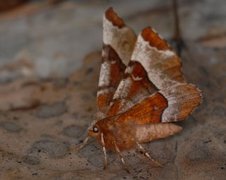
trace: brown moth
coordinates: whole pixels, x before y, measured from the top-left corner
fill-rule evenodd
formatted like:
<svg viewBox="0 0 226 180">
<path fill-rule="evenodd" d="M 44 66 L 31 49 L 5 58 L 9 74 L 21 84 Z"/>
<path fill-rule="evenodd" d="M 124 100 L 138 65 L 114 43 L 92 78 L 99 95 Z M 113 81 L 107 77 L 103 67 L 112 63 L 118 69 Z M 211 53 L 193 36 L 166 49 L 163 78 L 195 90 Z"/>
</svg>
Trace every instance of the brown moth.
<svg viewBox="0 0 226 180">
<path fill-rule="evenodd" d="M 99 80 L 97 96 L 97 104 L 98 110 L 96 118 L 88 130 L 88 136 L 84 141 L 80 148 L 84 146 L 90 137 L 94 137 L 101 145 L 103 149 L 105 160 L 105 168 L 107 163 L 107 159 L 106 150 L 111 150 L 116 152 L 120 155 L 122 163 L 125 163 L 121 153 L 122 151 L 137 148 L 143 152 L 145 156 L 152 160 L 151 156 L 145 151 L 141 144 L 173 135 L 181 131 L 183 129 L 174 123 L 183 120 L 200 104 L 201 98 L 201 93 L 199 89 L 192 84 L 187 83 L 181 70 L 181 63 L 180 59 L 165 40 L 162 39 L 152 28 L 148 27 L 142 30 L 138 36 L 134 33 L 114 11 L 111 7 L 105 13 L 103 19 L 103 40 L 102 61 Z"/>
</svg>

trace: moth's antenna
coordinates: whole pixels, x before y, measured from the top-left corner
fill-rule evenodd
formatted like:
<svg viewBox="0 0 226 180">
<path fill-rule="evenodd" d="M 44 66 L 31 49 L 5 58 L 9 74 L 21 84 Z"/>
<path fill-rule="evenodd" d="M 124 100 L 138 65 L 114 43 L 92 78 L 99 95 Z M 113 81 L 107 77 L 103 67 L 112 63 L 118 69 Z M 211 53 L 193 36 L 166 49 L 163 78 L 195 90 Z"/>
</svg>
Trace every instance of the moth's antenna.
<svg viewBox="0 0 226 180">
<path fill-rule="evenodd" d="M 185 44 L 182 38 L 180 27 L 180 21 L 178 13 L 178 1 L 176 0 L 172 0 L 173 11 L 174 21 L 174 31 L 173 40 L 175 43 L 175 47 L 178 55 L 181 56 L 182 49 L 185 47 Z"/>
<path fill-rule="evenodd" d="M 70 148 L 71 150 L 75 150 L 77 152 L 81 150 L 86 144 L 87 146 L 88 141 L 90 138 L 91 137 L 87 136 L 86 137 L 83 141 L 83 142 Z"/>
</svg>

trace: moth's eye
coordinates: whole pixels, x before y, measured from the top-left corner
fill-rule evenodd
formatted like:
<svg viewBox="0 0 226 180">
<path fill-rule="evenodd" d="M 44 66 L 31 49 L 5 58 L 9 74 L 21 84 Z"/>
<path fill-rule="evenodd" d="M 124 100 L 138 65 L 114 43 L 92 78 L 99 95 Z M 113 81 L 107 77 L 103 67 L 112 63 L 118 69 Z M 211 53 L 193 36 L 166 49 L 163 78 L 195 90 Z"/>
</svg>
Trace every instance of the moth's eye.
<svg viewBox="0 0 226 180">
<path fill-rule="evenodd" d="M 93 132 L 98 133 L 99 131 L 99 130 L 95 125 L 93 128 Z"/>
</svg>

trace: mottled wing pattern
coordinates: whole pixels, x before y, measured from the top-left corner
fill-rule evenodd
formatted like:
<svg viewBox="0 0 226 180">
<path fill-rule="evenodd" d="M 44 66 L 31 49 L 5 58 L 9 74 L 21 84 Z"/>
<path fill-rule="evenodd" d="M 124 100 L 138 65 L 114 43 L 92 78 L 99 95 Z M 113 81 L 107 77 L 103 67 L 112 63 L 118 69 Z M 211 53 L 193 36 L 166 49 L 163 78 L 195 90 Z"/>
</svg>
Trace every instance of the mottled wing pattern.
<svg viewBox="0 0 226 180">
<path fill-rule="evenodd" d="M 109 8 L 105 13 L 103 20 L 103 43 L 102 58 L 102 62 L 100 70 L 100 74 L 98 86 L 97 99 L 97 104 L 98 108 L 97 119 L 105 117 L 109 106 L 110 101 L 111 101 L 117 87 L 124 74 L 124 71 L 130 59 L 135 43 L 136 39 L 136 35 L 134 33 L 130 28 L 126 26 L 123 20 L 114 12 L 112 8 Z"/>
<path fill-rule="evenodd" d="M 183 120 L 200 104 L 202 99 L 201 94 L 201 92 L 195 85 L 186 83 L 176 83 L 175 85 L 167 88 L 160 91 L 168 101 L 168 106 L 164 111 L 162 115 L 162 122 L 170 122 Z"/>
<path fill-rule="evenodd" d="M 198 88 L 193 85 L 186 82 L 181 71 L 181 63 L 180 59 L 171 48 L 166 41 L 162 39 L 159 35 L 150 28 L 145 28 L 139 35 L 135 44 L 136 37 L 134 34 L 114 12 L 111 8 L 105 13 L 104 24 L 104 47 L 108 47 L 114 53 L 114 58 L 110 55 L 109 50 L 103 50 L 103 63 L 101 69 L 101 75 L 99 83 L 98 100 L 98 106 L 101 112 L 104 112 L 105 116 L 114 116 L 119 114 L 122 116 L 118 120 L 122 121 L 124 120 L 140 118 L 142 123 L 161 122 L 171 122 L 185 119 L 200 102 L 201 100 L 201 94 Z M 156 97 L 160 98 L 160 101 L 154 101 Z M 111 64 L 115 64 L 116 69 L 112 69 L 114 66 Z M 126 29 L 122 31 L 123 27 Z"/>
<path fill-rule="evenodd" d="M 121 81 L 113 97 L 113 101 L 111 102 L 109 111 L 108 112 L 108 116 L 112 116 L 126 111 L 128 110 L 137 103 L 139 103 L 144 99 L 148 97 L 163 87 L 161 86 L 167 87 L 171 85 L 168 84 L 162 80 L 161 78 L 164 76 L 170 76 L 170 79 L 173 79 L 179 82 L 185 82 L 181 70 L 181 62 L 177 56 L 166 63 L 163 61 L 166 55 L 170 55 L 175 54 L 170 48 L 167 42 L 159 37 L 153 30 L 149 28 L 145 28 L 139 36 L 132 54 L 131 60 L 128 65 L 125 71 L 125 76 Z M 159 50 L 165 54 L 157 54 L 159 53 L 144 54 L 149 53 L 147 48 Z M 153 71 L 155 75 L 154 77 L 150 78 L 150 71 Z M 145 66 L 149 63 L 147 67 Z M 161 76 L 158 74 L 161 73 Z"/>
<path fill-rule="evenodd" d="M 112 116 L 116 114 L 124 112 L 145 98 L 149 96 L 155 92 L 157 92 L 157 88 L 152 84 L 148 78 L 147 74 L 145 70 L 142 65 L 138 62 L 133 62 L 131 60 L 125 71 L 125 75 L 119 84 L 119 85 L 113 97 L 113 101 L 111 102 L 109 111 L 108 112 L 108 116 Z"/>
<path fill-rule="evenodd" d="M 201 94 L 199 89 L 192 84 L 187 83 L 184 78 L 181 69 L 181 62 L 179 58 L 175 53 L 163 39 L 159 37 L 159 35 L 150 28 L 146 28 L 139 34 L 131 59 L 134 62 L 139 62 L 143 67 L 147 73 L 148 78 L 156 87 L 162 95 L 166 98 L 168 103 L 168 107 L 164 111 L 162 115 L 162 122 L 169 122 L 182 120 L 186 118 L 193 110 L 196 107 L 200 104 L 201 98 Z"/>
</svg>

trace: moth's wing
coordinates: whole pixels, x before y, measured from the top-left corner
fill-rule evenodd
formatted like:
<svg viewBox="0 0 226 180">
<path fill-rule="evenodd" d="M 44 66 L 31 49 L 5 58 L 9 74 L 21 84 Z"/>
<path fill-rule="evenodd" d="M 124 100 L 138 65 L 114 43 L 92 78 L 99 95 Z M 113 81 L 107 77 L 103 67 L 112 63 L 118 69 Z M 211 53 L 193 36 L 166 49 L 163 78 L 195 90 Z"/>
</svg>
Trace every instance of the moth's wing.
<svg viewBox="0 0 226 180">
<path fill-rule="evenodd" d="M 141 125 L 153 123 L 160 123 L 161 121 L 161 116 L 163 112 L 167 106 L 167 101 L 165 97 L 161 94 L 157 92 L 144 99 L 135 105 L 127 111 L 116 116 L 117 122 L 123 124 L 128 124 Z"/>
<path fill-rule="evenodd" d="M 185 81 L 181 68 L 181 63 L 180 59 L 165 40 L 163 39 L 152 29 L 148 27 L 143 30 L 139 35 L 132 55 L 131 60 L 135 62 L 139 62 L 144 68 L 147 73 L 149 80 L 160 90 L 170 87 L 176 83 L 184 83 Z"/>
<path fill-rule="evenodd" d="M 119 85 L 113 97 L 113 99 L 110 105 L 110 108 L 108 112 L 108 116 L 112 116 L 126 111 L 147 97 L 156 92 L 157 92 L 157 88 L 155 86 L 148 78 L 147 73 L 142 65 L 138 62 L 130 61 L 130 62 L 125 71 L 125 75 L 119 84 Z"/>
<path fill-rule="evenodd" d="M 150 28 L 145 28 L 139 35 L 131 58 L 133 62 L 139 62 L 147 73 L 148 78 L 156 87 L 162 95 L 166 98 L 168 103 L 168 107 L 164 111 L 162 115 L 162 122 L 169 122 L 182 120 L 186 118 L 193 110 L 196 107 L 200 104 L 201 98 L 201 93 L 199 89 L 193 85 L 186 82 L 183 76 L 181 69 L 181 63 L 180 59 L 167 43 L 166 41 L 159 37 L 160 36 Z"/>
<path fill-rule="evenodd" d="M 130 28 L 126 26 L 123 20 L 116 14 L 112 8 L 109 8 L 105 13 L 103 19 L 103 43 L 102 58 L 102 62 L 100 70 L 100 74 L 98 86 L 97 99 L 97 104 L 99 112 L 99 118 L 104 117 L 109 106 L 109 104 L 118 85 L 123 76 L 126 67 L 131 57 L 132 52 L 136 41 L 136 36 L 134 32 Z"/>
<path fill-rule="evenodd" d="M 164 111 L 162 115 L 162 122 L 171 122 L 183 120 L 190 114 L 191 114 L 194 109 L 201 103 L 202 97 L 201 92 L 195 85 L 186 83 L 179 83 L 172 86 L 161 90 L 160 93 L 162 93 L 167 100 L 168 102 L 168 106 Z"/>
<path fill-rule="evenodd" d="M 154 93 L 163 88 L 162 86 L 167 87 L 171 85 L 166 83 L 171 81 L 164 82 L 163 76 L 168 77 L 178 82 L 185 82 L 181 70 L 181 63 L 179 59 L 175 54 L 170 48 L 167 42 L 159 37 L 153 30 L 149 28 L 145 28 L 141 33 L 138 38 L 129 64 L 125 71 L 126 75 L 121 81 L 115 93 L 108 112 L 108 116 L 112 116 L 126 111 L 130 109 L 134 105 Z M 171 59 L 166 62 L 165 59 L 173 54 L 175 55 L 173 59 Z"/>
</svg>

